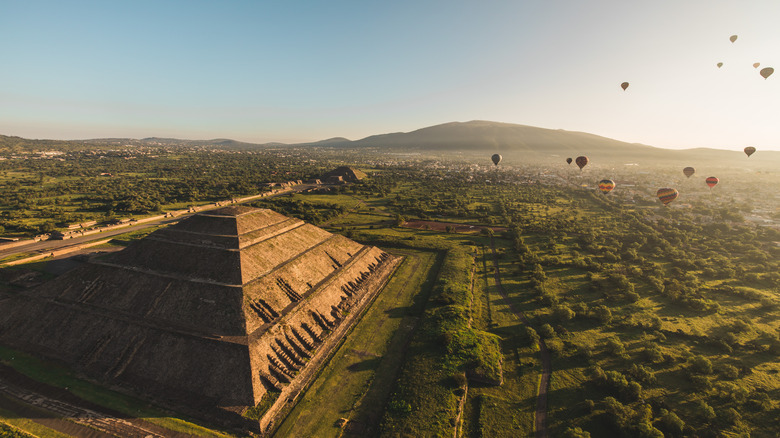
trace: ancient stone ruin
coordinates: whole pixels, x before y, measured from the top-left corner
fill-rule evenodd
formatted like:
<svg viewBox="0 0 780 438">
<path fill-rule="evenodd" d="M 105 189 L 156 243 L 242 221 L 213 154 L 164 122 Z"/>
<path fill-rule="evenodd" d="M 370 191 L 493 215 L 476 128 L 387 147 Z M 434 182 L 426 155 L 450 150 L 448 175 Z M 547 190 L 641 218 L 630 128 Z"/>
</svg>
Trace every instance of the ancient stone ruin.
<svg viewBox="0 0 780 438">
<path fill-rule="evenodd" d="M 124 250 L 90 262 L 50 282 L 0 302 L 0 343 L 64 361 L 93 378 L 132 389 L 140 394 L 198 410 L 214 406 L 240 411 L 242 407 L 257 405 L 268 391 L 280 396 L 259 424 L 265 430 L 283 406 L 296 396 L 364 308 L 384 285 L 400 260 L 375 247 L 366 246 L 270 210 L 235 206 L 198 214 L 131 244 Z"/>
</svg>

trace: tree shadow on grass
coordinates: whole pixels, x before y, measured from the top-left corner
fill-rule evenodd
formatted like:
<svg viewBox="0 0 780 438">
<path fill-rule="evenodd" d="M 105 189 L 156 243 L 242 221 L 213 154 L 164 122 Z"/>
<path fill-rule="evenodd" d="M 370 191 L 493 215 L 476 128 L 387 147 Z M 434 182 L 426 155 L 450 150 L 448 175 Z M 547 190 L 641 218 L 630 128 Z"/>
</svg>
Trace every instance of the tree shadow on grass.
<svg viewBox="0 0 780 438">
<path fill-rule="evenodd" d="M 381 356 L 380 358 L 373 358 L 367 359 L 351 364 L 346 368 L 351 372 L 356 372 L 373 370 L 377 369 L 381 360 Z"/>
<path fill-rule="evenodd" d="M 390 318 L 402 318 L 407 316 L 412 313 L 412 306 L 401 306 L 403 307 L 398 307 L 390 309 L 385 310 L 384 313 Z"/>
</svg>

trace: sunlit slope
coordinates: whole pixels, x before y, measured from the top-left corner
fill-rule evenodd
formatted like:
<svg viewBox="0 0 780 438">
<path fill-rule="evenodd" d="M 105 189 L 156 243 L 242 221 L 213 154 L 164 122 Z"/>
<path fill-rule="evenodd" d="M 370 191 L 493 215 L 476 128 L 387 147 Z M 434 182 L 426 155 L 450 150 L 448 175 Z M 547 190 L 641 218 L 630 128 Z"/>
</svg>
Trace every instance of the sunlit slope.
<svg viewBox="0 0 780 438">
<path fill-rule="evenodd" d="M 372 136 L 342 145 L 352 147 L 375 147 L 385 149 L 399 149 L 415 151 L 438 151 L 499 153 L 505 156 L 529 160 L 546 159 L 557 156 L 563 158 L 584 155 L 601 162 L 615 160 L 636 162 L 692 160 L 696 162 L 718 163 L 732 165 L 736 159 L 747 162 L 748 157 L 741 152 L 701 148 L 697 149 L 673 150 L 620 141 L 588 133 L 540 128 L 531 126 L 485 121 L 454 122 L 428 127 L 405 133 L 394 133 Z M 758 146 L 759 152 L 749 159 L 764 164 L 772 163 L 780 164 L 780 151 L 763 151 Z"/>
<path fill-rule="evenodd" d="M 649 146 L 623 142 L 587 133 L 548 129 L 530 126 L 486 121 L 471 121 L 469 122 L 454 122 L 428 127 L 405 133 L 395 133 L 371 136 L 351 143 L 351 145 L 419 148 L 426 150 L 462 150 L 466 151 L 482 149 L 499 152 L 530 152 L 561 153 L 574 155 L 596 149 L 618 153 L 626 152 L 639 153 L 657 153 L 660 149 Z"/>
</svg>

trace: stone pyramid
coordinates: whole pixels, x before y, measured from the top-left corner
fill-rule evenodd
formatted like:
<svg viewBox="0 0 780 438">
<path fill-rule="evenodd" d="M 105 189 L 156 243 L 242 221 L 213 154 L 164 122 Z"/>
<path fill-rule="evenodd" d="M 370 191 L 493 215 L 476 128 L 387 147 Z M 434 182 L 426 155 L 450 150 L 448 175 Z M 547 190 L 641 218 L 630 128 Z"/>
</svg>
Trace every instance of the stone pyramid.
<svg viewBox="0 0 780 438">
<path fill-rule="evenodd" d="M 195 407 L 207 405 L 224 407 L 256 405 L 268 390 L 282 391 L 281 400 L 295 396 L 330 350 L 385 283 L 400 260 L 375 247 L 365 246 L 298 220 L 264 209 L 235 206 L 198 214 L 134 242 L 124 250 L 90 262 L 42 286 L 0 302 L 0 342 L 41 355 L 62 360 L 88 375 L 157 398 Z"/>
</svg>

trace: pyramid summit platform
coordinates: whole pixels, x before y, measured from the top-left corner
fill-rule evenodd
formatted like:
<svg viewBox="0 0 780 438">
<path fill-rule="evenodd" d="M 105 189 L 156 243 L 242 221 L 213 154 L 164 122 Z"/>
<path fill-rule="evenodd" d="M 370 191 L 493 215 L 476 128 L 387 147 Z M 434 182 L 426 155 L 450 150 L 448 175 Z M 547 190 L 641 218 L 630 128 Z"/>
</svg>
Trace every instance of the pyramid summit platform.
<svg viewBox="0 0 780 438">
<path fill-rule="evenodd" d="M 279 401 L 296 397 L 344 334 L 384 285 L 401 260 L 375 247 L 366 246 L 301 221 L 269 210 L 234 206 L 195 215 L 133 243 L 123 250 L 92 261 L 34 289 L 20 293 L 0 303 L 0 343 L 62 361 L 98 380 L 130 388 L 136 393 L 199 409 L 210 406 L 229 408 L 255 406 L 268 391 L 280 392 Z M 280 407 L 274 405 L 260 423 L 265 429 Z"/>
</svg>

